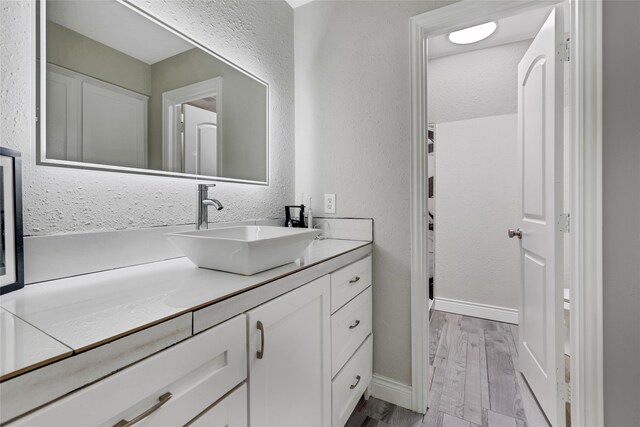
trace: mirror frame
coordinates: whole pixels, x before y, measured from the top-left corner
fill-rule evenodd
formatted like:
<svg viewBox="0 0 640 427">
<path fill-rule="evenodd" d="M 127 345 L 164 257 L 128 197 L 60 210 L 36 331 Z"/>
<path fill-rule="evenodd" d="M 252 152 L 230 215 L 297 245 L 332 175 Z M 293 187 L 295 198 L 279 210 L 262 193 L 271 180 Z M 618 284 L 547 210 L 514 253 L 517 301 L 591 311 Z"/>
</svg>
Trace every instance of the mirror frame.
<svg viewBox="0 0 640 427">
<path fill-rule="evenodd" d="M 262 84 L 266 87 L 266 115 L 265 119 L 266 135 L 265 159 L 266 163 L 266 176 L 264 181 L 246 180 L 242 179 L 202 175 L 118 166 L 106 165 L 94 163 L 53 159 L 46 158 L 46 62 L 46 0 L 38 0 L 35 9 L 36 52 L 40 55 L 33 58 L 36 64 L 36 164 L 41 165 L 103 171 L 139 174 L 146 175 L 212 181 L 237 183 L 270 186 L 270 88 L 269 83 L 219 55 L 206 46 L 160 20 L 127 0 L 113 0 L 186 41 L 201 49 L 220 61 Z"/>
</svg>

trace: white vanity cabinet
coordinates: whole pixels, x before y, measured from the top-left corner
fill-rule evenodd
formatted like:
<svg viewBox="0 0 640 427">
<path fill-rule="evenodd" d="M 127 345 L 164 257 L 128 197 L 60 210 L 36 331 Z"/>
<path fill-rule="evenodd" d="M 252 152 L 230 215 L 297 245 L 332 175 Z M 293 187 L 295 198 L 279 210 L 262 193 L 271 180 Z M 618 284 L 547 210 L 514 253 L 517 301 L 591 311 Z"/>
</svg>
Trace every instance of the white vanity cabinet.
<svg viewBox="0 0 640 427">
<path fill-rule="evenodd" d="M 122 427 L 134 424 L 138 426 L 276 427 L 287 426 L 343 427 L 360 398 L 369 386 L 372 378 L 372 286 L 370 248 L 368 252 L 352 253 L 309 268 L 278 283 L 267 283 L 252 290 L 193 312 L 191 320 L 195 335 L 105 377 L 57 399 L 12 422 L 7 426 L 95 426 Z M 39 374 L 37 370 L 29 374 L 37 386 Z"/>
<path fill-rule="evenodd" d="M 228 393 L 246 379 L 246 322 L 243 314 L 190 339 L 131 366 L 92 385 L 80 390 L 14 422 L 10 426 L 124 426 L 138 417 L 143 417 L 135 426 L 177 426 L 186 424 Z M 246 418 L 246 405 L 240 408 L 237 404 L 225 409 L 230 419 Z M 225 399 L 212 408 L 216 414 L 221 411 L 215 407 L 226 401 Z"/>
<path fill-rule="evenodd" d="M 301 426 L 329 426 L 331 422 L 331 386 L 330 283 L 329 275 L 318 279 L 247 312 L 249 348 L 249 422 L 252 427 Z"/>
</svg>

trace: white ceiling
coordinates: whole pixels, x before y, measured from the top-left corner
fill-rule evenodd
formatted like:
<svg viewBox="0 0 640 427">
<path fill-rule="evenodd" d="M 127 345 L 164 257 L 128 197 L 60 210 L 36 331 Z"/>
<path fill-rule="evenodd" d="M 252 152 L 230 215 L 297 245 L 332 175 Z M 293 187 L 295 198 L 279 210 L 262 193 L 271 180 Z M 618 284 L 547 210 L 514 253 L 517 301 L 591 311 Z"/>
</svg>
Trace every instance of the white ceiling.
<svg viewBox="0 0 640 427">
<path fill-rule="evenodd" d="M 149 64 L 153 64 L 164 59 L 194 48 L 192 44 L 127 7 L 112 0 L 100 1 L 47 1 L 47 19 Z"/>
<path fill-rule="evenodd" d="M 193 48 L 195 46 L 123 5 L 111 0 L 89 1 L 59 0 L 47 2 L 47 19 L 52 21 L 149 64 L 152 64 Z M 429 59 L 437 58 L 533 38 L 542 25 L 552 8 L 542 8 L 525 13 L 497 20 L 497 29 L 491 36 L 480 42 L 468 45 L 457 45 L 450 42 L 445 34 L 428 39 Z M 314 0 L 286 0 L 293 9 Z"/>
<path fill-rule="evenodd" d="M 552 7 L 546 7 L 521 14 L 500 19 L 497 20 L 497 28 L 495 32 L 486 39 L 476 43 L 465 45 L 456 45 L 448 40 L 448 33 L 428 39 L 428 53 L 429 59 L 458 54 L 470 51 L 531 39 L 536 35 L 551 11 Z"/>
</svg>

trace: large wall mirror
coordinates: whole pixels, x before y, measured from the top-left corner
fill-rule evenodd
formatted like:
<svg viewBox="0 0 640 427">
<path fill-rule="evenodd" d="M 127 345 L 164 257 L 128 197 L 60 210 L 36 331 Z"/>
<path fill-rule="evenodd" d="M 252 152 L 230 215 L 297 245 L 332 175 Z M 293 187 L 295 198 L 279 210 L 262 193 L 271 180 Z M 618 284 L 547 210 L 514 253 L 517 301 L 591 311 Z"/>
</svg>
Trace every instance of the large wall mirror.
<svg viewBox="0 0 640 427">
<path fill-rule="evenodd" d="M 207 48 L 157 20 L 127 2 L 114 0 L 82 1 L 39 1 L 38 67 L 39 101 L 39 162 L 43 164 L 185 177 L 268 184 L 268 84 L 222 58 Z"/>
</svg>

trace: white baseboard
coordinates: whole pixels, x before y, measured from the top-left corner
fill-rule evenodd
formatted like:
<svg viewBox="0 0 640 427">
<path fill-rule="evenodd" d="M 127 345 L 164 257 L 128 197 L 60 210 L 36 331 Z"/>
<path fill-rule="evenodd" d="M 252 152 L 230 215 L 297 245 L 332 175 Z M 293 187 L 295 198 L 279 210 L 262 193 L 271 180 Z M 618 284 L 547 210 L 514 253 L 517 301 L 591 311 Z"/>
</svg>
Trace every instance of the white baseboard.
<svg viewBox="0 0 640 427">
<path fill-rule="evenodd" d="M 396 405 L 408 409 L 412 410 L 412 390 L 411 386 L 401 383 L 397 381 L 374 373 L 371 383 L 371 395 L 376 398 Z"/>
<path fill-rule="evenodd" d="M 435 297 L 435 310 L 443 311 L 452 313 L 481 318 L 502 322 L 514 324 L 518 324 L 518 310 L 516 309 L 502 307 L 464 301 L 456 300 L 447 298 Z"/>
</svg>

